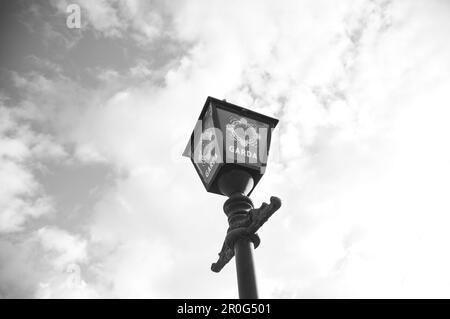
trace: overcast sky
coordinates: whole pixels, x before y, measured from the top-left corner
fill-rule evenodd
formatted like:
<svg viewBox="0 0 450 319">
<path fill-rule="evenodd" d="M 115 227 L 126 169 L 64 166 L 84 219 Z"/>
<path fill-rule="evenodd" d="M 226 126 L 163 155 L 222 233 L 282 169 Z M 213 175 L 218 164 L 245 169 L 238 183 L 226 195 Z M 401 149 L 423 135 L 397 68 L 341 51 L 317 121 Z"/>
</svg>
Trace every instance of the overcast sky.
<svg viewBox="0 0 450 319">
<path fill-rule="evenodd" d="M 450 104 L 450 2 L 445 0 L 353 1 L 157 1 L 129 0 L 27 1 L 1 1 L 0 30 L 0 297 L 55 298 L 85 297 L 130 298 L 237 298 L 234 260 L 217 275 L 209 270 L 221 247 L 228 224 L 222 208 L 225 197 L 206 192 L 189 160 L 181 156 L 207 95 L 223 99 L 279 119 L 266 173 L 251 196 L 257 207 L 273 195 L 281 197 L 284 206 L 259 231 L 262 242 L 254 254 L 261 298 L 412 297 L 450 297 Z M 81 28 L 70 29 L 66 24 L 68 6 L 72 3 L 81 5 Z"/>
</svg>

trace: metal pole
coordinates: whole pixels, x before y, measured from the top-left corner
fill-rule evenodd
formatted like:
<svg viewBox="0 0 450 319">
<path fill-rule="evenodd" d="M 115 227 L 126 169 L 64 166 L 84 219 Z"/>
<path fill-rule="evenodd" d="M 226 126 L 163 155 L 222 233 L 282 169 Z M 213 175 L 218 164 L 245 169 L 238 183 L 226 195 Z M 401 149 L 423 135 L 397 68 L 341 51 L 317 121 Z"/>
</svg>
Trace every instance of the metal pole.
<svg viewBox="0 0 450 319">
<path fill-rule="evenodd" d="M 258 247 L 260 240 L 256 232 L 281 205 L 280 199 L 272 196 L 270 200 L 270 204 L 263 203 L 260 208 L 255 209 L 250 198 L 242 193 L 233 193 L 224 204 L 224 211 L 228 218 L 229 227 L 217 261 L 211 265 L 211 270 L 218 273 L 234 256 L 236 260 L 236 266 L 239 296 L 240 299 L 258 299 L 257 288 L 253 259 L 253 249 Z"/>
<path fill-rule="evenodd" d="M 239 296 L 240 299 L 258 299 L 256 280 L 253 259 L 253 243 L 247 238 L 243 238 L 236 241 L 234 245 L 236 264 L 237 275 Z"/>
</svg>

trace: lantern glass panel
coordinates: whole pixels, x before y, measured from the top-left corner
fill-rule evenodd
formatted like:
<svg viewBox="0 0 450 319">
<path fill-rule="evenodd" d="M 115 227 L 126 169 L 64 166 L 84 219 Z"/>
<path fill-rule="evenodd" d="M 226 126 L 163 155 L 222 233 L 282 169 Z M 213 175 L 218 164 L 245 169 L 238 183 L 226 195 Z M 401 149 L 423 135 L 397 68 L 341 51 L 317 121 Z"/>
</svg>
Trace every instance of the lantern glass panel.
<svg viewBox="0 0 450 319">
<path fill-rule="evenodd" d="M 225 162 L 232 163 L 243 164 L 256 167 L 266 166 L 267 157 L 267 146 L 270 126 L 257 120 L 219 108 L 217 110 L 219 123 L 224 139 Z"/>
<path fill-rule="evenodd" d="M 221 137 L 214 126 L 212 105 L 211 107 L 211 103 L 208 107 L 202 120 L 198 122 L 202 132 L 194 140 L 194 156 L 193 160 L 205 183 L 209 184 L 220 166 L 222 156 L 221 155 Z"/>
</svg>

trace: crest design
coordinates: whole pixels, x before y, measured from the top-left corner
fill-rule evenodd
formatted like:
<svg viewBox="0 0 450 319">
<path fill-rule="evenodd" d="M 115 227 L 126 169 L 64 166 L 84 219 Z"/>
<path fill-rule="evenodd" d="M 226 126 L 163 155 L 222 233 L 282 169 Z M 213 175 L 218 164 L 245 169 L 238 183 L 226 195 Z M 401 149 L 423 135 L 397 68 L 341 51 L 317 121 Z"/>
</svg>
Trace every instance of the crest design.
<svg viewBox="0 0 450 319">
<path fill-rule="evenodd" d="M 227 132 L 231 134 L 236 141 L 238 142 L 241 147 L 246 147 L 249 145 L 255 147 L 257 146 L 257 143 L 260 137 L 257 131 L 257 127 L 255 124 L 248 122 L 248 120 L 244 118 L 236 118 L 232 117 L 226 127 Z"/>
</svg>

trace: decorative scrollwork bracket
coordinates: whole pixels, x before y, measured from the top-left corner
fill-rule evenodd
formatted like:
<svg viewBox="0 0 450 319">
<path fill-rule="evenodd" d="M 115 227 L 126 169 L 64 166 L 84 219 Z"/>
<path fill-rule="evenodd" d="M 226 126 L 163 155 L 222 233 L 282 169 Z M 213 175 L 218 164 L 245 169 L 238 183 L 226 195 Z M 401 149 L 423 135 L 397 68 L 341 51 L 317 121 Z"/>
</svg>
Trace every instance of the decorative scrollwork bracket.
<svg viewBox="0 0 450 319">
<path fill-rule="evenodd" d="M 224 210 L 228 217 L 229 223 L 229 227 L 217 261 L 211 265 L 211 270 L 214 272 L 219 272 L 234 256 L 234 245 L 236 241 L 242 238 L 247 238 L 253 242 L 255 248 L 259 247 L 260 241 L 259 237 L 256 233 L 261 226 L 281 207 L 281 200 L 277 197 L 272 196 L 270 199 L 270 205 L 264 202 L 259 208 L 255 209 L 251 201 L 247 196 L 241 195 L 233 196 L 224 204 Z"/>
</svg>

